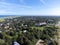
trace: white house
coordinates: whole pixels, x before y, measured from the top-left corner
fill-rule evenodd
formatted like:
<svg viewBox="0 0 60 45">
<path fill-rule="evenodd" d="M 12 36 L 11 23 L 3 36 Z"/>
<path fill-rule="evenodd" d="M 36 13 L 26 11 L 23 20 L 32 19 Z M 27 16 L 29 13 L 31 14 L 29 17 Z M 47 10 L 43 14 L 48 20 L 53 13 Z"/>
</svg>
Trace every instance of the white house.
<svg viewBox="0 0 60 45">
<path fill-rule="evenodd" d="M 42 22 L 40 23 L 35 23 L 36 26 L 40 26 L 48 24 L 46 22 Z"/>
<path fill-rule="evenodd" d="M 6 29 L 7 29 L 10 27 L 8 26 L 3 27 Z"/>
<path fill-rule="evenodd" d="M 23 30 L 24 33 L 28 32 L 26 31 L 28 30 Z"/>
<path fill-rule="evenodd" d="M 15 45 L 21 45 L 19 43 L 15 41 L 14 44 Z"/>
<path fill-rule="evenodd" d="M 7 25 L 10 25 L 10 23 L 7 23 Z"/>
<path fill-rule="evenodd" d="M 3 24 L 0 24 L 1 27 Z"/>
</svg>

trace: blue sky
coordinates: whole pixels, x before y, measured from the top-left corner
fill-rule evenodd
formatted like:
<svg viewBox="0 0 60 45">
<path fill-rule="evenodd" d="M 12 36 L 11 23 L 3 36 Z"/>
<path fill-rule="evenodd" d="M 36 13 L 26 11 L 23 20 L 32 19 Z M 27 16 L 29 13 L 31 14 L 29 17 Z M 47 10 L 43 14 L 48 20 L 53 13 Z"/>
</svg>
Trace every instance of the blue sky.
<svg viewBox="0 0 60 45">
<path fill-rule="evenodd" d="M 54 15 L 52 16 L 56 15 L 57 16 L 58 15 L 59 17 L 60 13 L 60 0 L 0 0 L 0 15 L 52 15 L 50 16 Z"/>
</svg>

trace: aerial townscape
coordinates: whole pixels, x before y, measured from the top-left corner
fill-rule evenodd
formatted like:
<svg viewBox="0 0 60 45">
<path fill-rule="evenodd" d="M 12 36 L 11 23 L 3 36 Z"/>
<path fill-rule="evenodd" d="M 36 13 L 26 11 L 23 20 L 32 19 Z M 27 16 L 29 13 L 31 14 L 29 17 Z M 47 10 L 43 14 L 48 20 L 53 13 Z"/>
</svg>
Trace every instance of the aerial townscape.
<svg viewBox="0 0 60 45">
<path fill-rule="evenodd" d="M 59 21 L 60 17 L 48 16 L 20 16 L 12 17 L 11 15 L 11 18 L 5 18 L 1 19 L 0 24 L 0 45 L 57 45 L 60 43 L 57 41 L 60 41 L 59 39 L 60 37 L 59 38 L 60 31 L 59 33 L 60 27 L 59 28 L 60 22 L 59 24 L 60 19 Z"/>
<path fill-rule="evenodd" d="M 0 45 L 60 45 L 60 0 L 0 0 Z"/>
</svg>

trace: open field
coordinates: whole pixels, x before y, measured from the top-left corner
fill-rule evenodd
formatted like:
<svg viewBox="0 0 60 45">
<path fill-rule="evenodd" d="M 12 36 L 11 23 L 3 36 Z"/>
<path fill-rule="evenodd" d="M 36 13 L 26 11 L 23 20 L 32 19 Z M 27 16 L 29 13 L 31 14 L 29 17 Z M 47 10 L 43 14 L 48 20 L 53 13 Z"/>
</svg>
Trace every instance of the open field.
<svg viewBox="0 0 60 45">
<path fill-rule="evenodd" d="M 34 29 L 43 30 L 45 28 L 43 27 L 38 27 L 34 26 L 30 28 Z"/>
<path fill-rule="evenodd" d="M 5 20 L 0 18 L 0 22 L 6 21 Z"/>
</svg>

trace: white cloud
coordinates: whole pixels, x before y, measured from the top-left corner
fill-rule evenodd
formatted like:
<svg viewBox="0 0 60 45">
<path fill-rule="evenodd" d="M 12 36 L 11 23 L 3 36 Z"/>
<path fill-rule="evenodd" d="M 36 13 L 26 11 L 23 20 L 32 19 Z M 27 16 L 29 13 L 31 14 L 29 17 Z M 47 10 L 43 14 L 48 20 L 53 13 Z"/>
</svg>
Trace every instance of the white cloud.
<svg viewBox="0 0 60 45">
<path fill-rule="evenodd" d="M 0 2 L 0 14 L 18 14 L 22 11 L 23 11 L 27 8 L 28 9 L 32 8 L 32 7 L 24 5 L 14 4 L 12 3 Z"/>
<path fill-rule="evenodd" d="M 42 10 L 38 12 L 38 14 L 45 15 L 56 16 L 60 16 L 60 8 L 56 7 L 57 8 L 53 8 L 43 9 Z M 39 12 L 40 12 L 40 13 L 39 14 Z"/>
<path fill-rule="evenodd" d="M 0 15 L 12 14 L 14 13 L 15 15 L 15 12 L 4 10 L 0 10 Z"/>
<path fill-rule="evenodd" d="M 33 8 L 31 6 L 23 5 L 18 4 L 8 3 L 4 2 L 0 2 L 0 5 L 8 6 L 15 7 L 13 6 L 17 7 L 28 8 Z"/>
<path fill-rule="evenodd" d="M 60 8 L 54 8 L 50 9 L 51 14 L 55 15 L 57 15 L 55 16 L 60 15 Z"/>
<path fill-rule="evenodd" d="M 38 10 L 36 11 L 37 10 L 33 11 L 33 10 L 28 12 L 28 14 L 35 15 L 39 16 L 37 15 L 47 16 L 45 15 L 50 16 L 60 16 L 60 8 L 58 7 L 55 8 L 51 8 Z M 29 12 L 30 12 L 30 13 L 29 14 Z"/>
</svg>

